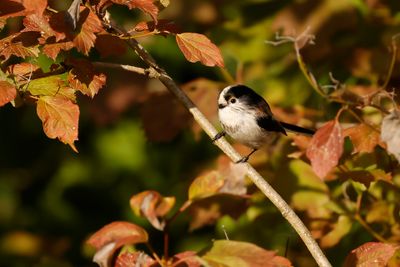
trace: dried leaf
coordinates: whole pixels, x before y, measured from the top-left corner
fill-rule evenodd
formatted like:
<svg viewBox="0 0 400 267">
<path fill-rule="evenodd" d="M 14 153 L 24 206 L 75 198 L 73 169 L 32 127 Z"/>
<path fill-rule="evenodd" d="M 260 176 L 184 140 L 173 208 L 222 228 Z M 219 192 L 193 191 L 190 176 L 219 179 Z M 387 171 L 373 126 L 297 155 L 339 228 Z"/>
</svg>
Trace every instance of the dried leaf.
<svg viewBox="0 0 400 267">
<path fill-rule="evenodd" d="M 164 217 L 171 209 L 175 203 L 175 197 L 162 197 L 158 192 L 154 191 L 145 191 L 141 193 L 133 196 L 130 200 L 130 206 L 137 216 L 142 216 L 148 219 L 151 224 L 158 230 L 163 230 L 165 225 L 165 220 L 161 217 Z"/>
<path fill-rule="evenodd" d="M 24 16 L 30 13 L 32 13 L 32 11 L 27 10 L 24 6 L 21 0 L 1 0 L 0 3 L 0 17 L 4 19 L 11 18 L 11 17 Z"/>
<path fill-rule="evenodd" d="M 332 168 L 336 167 L 338 163 L 343 151 L 344 137 L 340 124 L 337 120 L 333 120 L 328 122 L 315 133 L 311 141 L 306 153 L 307 157 L 310 159 L 312 167 L 315 173 L 322 179 L 332 170 Z"/>
<path fill-rule="evenodd" d="M 78 26 L 79 32 L 73 37 L 73 42 L 76 48 L 81 52 L 86 55 L 88 55 L 91 48 L 94 46 L 96 38 L 96 34 L 103 30 L 101 21 L 91 10 L 85 7 L 81 7 L 80 12 L 80 18 L 78 23 L 79 27 Z"/>
<path fill-rule="evenodd" d="M 25 81 L 29 80 L 36 75 L 42 75 L 43 73 L 38 65 L 26 62 L 22 62 L 22 63 L 11 65 L 7 67 L 7 72 L 15 77 L 16 81 Z"/>
<path fill-rule="evenodd" d="M 6 81 L 0 81 L 0 107 L 3 106 L 13 100 L 14 100 L 17 94 L 17 92 L 15 86 Z"/>
<path fill-rule="evenodd" d="M 37 103 L 37 113 L 39 117 L 43 123 L 43 128 L 45 133 L 48 137 L 53 139 L 58 138 L 62 142 L 68 144 L 73 150 L 77 152 L 73 142 L 78 139 L 78 131 L 79 109 L 78 105 L 74 104 L 71 100 L 63 96 L 56 96 L 46 96 L 40 97 Z"/>
<path fill-rule="evenodd" d="M 187 60 L 193 63 L 199 61 L 203 64 L 207 66 L 215 66 L 224 67 L 224 62 L 220 51 L 218 47 L 214 44 L 204 35 L 196 33 L 182 33 L 176 35 L 176 40 L 179 47 L 182 52 Z"/>
<path fill-rule="evenodd" d="M 287 266 L 288 267 L 292 266 L 289 260 L 280 256 L 277 256 L 275 252 L 266 250 L 253 244 L 244 242 L 224 240 L 218 240 L 213 243 L 212 248 L 201 257 L 211 266 L 237 266 L 260 267 L 274 267 L 279 266 L 283 267 Z"/>
<path fill-rule="evenodd" d="M 386 116 L 384 118 L 382 122 L 381 131 L 381 140 L 387 144 L 387 148 L 388 152 L 394 155 L 396 159 L 400 162 L 400 111 L 394 110 L 393 112 Z"/>
<path fill-rule="evenodd" d="M 43 47 L 43 53 L 45 54 L 50 58 L 54 60 L 56 60 L 57 57 L 61 50 L 67 51 L 72 49 L 74 46 L 74 44 L 70 41 L 64 41 L 66 42 L 52 43 L 46 43 Z"/>
<path fill-rule="evenodd" d="M 48 2 L 47 0 L 38 0 L 32 1 L 26 0 L 22 0 L 23 5 L 25 6 L 26 10 L 32 11 L 39 16 L 43 14 L 47 6 Z"/>
<path fill-rule="evenodd" d="M 83 59 L 72 59 L 67 60 L 66 64 L 73 67 L 68 76 L 68 80 L 71 87 L 83 93 L 84 94 L 93 98 L 98 92 L 100 88 L 104 86 L 106 82 L 106 76 L 102 73 L 97 73 L 94 68 L 91 62 L 87 60 Z"/>
<path fill-rule="evenodd" d="M 141 267 L 145 267 L 156 266 L 157 262 L 149 256 L 146 254 L 142 252 L 125 252 L 123 253 L 118 255 L 116 260 L 115 267 L 136 267 L 140 266 Z"/>
<path fill-rule="evenodd" d="M 369 153 L 373 152 L 375 147 L 379 142 L 380 141 L 379 132 L 373 129 L 369 126 L 363 123 L 350 128 L 344 130 L 343 134 L 345 135 L 343 136 L 349 136 L 354 146 L 354 152 L 357 153 Z"/>
<path fill-rule="evenodd" d="M 148 234 L 144 229 L 137 225 L 131 223 L 120 221 L 116 221 L 118 222 L 113 222 L 105 226 L 92 235 L 87 242 L 90 245 L 96 248 L 97 252 L 94 256 L 93 261 L 97 262 L 101 266 L 108 266 L 112 258 L 115 251 L 124 245 L 131 244 L 144 243 L 148 241 Z"/>
<path fill-rule="evenodd" d="M 344 267 L 355 267 L 353 266 L 362 267 L 380 267 L 387 266 L 388 261 L 399 247 L 398 245 L 386 243 L 374 242 L 367 242 L 361 246 L 351 251 L 351 252 L 347 257 L 344 264 Z"/>
<path fill-rule="evenodd" d="M 179 31 L 176 25 L 173 21 L 164 19 L 162 19 L 157 22 L 153 21 L 146 21 L 140 22 L 131 30 L 128 31 L 130 32 L 134 32 L 132 31 L 139 32 L 152 32 L 156 30 L 161 34 L 178 33 Z"/>
</svg>

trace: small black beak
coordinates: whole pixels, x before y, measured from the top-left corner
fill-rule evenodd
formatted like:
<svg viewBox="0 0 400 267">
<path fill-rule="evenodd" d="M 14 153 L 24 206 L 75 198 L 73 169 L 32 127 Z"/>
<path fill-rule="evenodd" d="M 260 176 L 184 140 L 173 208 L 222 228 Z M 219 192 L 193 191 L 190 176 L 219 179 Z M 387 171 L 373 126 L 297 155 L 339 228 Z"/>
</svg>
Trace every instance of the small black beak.
<svg viewBox="0 0 400 267">
<path fill-rule="evenodd" d="M 221 109 L 222 109 L 227 106 L 223 104 L 218 104 L 218 108 Z"/>
</svg>

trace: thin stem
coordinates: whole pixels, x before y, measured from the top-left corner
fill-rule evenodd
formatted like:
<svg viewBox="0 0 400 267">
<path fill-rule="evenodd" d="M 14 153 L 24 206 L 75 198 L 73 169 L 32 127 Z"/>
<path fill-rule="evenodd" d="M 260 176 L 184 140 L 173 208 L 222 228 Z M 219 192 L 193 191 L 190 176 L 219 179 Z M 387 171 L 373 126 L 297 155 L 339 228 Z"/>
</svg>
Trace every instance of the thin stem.
<svg viewBox="0 0 400 267">
<path fill-rule="evenodd" d="M 155 260 L 160 264 L 160 266 L 164 267 L 166 265 L 163 262 L 159 257 L 150 244 L 150 243 L 147 242 L 145 243 L 147 247 L 150 251 Z"/>
<path fill-rule="evenodd" d="M 169 256 L 169 227 L 172 222 L 177 218 L 177 216 L 184 212 L 191 204 L 192 202 L 191 200 L 187 200 L 179 209 L 178 211 L 173 214 L 170 218 L 166 220 L 165 226 L 163 230 L 164 236 L 164 257 L 166 262 L 168 262 Z"/>
<path fill-rule="evenodd" d="M 364 220 L 359 214 L 356 214 L 354 217 L 355 220 L 362 225 L 363 228 L 368 232 L 376 239 L 381 242 L 385 243 L 389 242 L 386 239 L 372 229 Z"/>
</svg>

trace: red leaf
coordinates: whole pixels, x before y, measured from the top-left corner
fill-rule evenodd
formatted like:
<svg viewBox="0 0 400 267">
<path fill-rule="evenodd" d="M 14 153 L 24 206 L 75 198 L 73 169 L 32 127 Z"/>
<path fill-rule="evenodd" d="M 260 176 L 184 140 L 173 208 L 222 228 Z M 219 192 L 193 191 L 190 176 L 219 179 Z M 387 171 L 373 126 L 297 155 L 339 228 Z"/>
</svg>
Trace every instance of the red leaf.
<svg viewBox="0 0 400 267">
<path fill-rule="evenodd" d="M 325 177 L 329 172 L 332 168 L 336 167 L 341 156 L 343 151 L 344 137 L 340 124 L 337 120 L 332 120 L 327 123 L 316 132 L 312 138 L 312 139 L 306 153 L 307 157 L 310 159 L 313 170 L 321 179 Z"/>
<path fill-rule="evenodd" d="M 43 47 L 43 53 L 47 55 L 50 58 L 54 60 L 56 59 L 61 50 L 67 51 L 73 48 L 74 46 L 73 42 L 67 41 L 66 42 L 54 43 L 49 44 L 45 44 Z"/>
<path fill-rule="evenodd" d="M 152 17 L 154 21 L 157 21 L 158 10 L 157 6 L 153 3 L 155 1 L 153 0 L 128 0 L 130 1 L 124 0 L 101 0 L 98 6 L 101 7 L 110 3 L 110 2 L 118 4 L 127 6 L 130 9 L 137 8 L 148 14 Z"/>
<path fill-rule="evenodd" d="M 15 99 L 17 92 L 15 86 L 6 81 L 0 81 L 0 107 L 6 104 Z"/>
<path fill-rule="evenodd" d="M 133 196 L 130 200 L 130 205 L 133 210 L 137 216 L 143 216 L 148 219 L 151 224 L 158 230 L 163 230 L 165 223 L 164 219 L 159 219 L 159 217 L 164 217 L 170 210 L 174 206 L 175 202 L 175 197 L 162 197 L 158 192 L 154 191 L 145 191 L 141 193 Z"/>
<path fill-rule="evenodd" d="M 200 257 L 193 251 L 186 251 L 177 254 L 173 256 L 173 261 L 172 266 L 175 267 L 198 267 L 202 266 L 202 261 Z"/>
<path fill-rule="evenodd" d="M 179 47 L 182 52 L 188 61 L 193 62 L 193 63 L 199 61 L 203 64 L 207 66 L 215 66 L 224 67 L 224 62 L 220 51 L 218 47 L 209 40 L 205 35 L 194 33 L 182 33 L 176 35 L 176 40 Z"/>
<path fill-rule="evenodd" d="M 344 267 L 351 267 L 355 266 L 360 267 L 368 267 L 375 266 L 377 267 L 382 266 L 387 266 L 388 261 L 399 247 L 398 245 L 386 243 L 374 242 L 368 242 L 357 248 L 351 251 L 352 252 L 348 255 L 344 264 Z"/>
<path fill-rule="evenodd" d="M 120 221 L 116 221 L 109 224 L 103 227 L 91 236 L 87 242 L 90 245 L 98 249 L 112 242 L 117 244 L 117 248 L 127 244 L 131 244 L 144 243 L 148 241 L 148 236 L 146 231 L 138 225 L 127 222 Z"/>
<path fill-rule="evenodd" d="M 37 113 L 39 117 L 43 123 L 43 128 L 45 133 L 48 137 L 53 139 L 58 138 L 62 142 L 70 145 L 73 150 L 77 152 L 73 142 L 78 139 L 78 131 L 79 109 L 78 105 L 74 104 L 71 100 L 66 97 L 56 95 L 58 96 L 44 96 L 40 97 L 37 103 Z"/>
<path fill-rule="evenodd" d="M 84 94 L 89 96 L 93 98 L 98 92 L 100 88 L 104 87 L 106 80 L 106 76 L 102 73 L 97 73 L 94 68 L 90 61 L 82 59 L 70 59 L 65 63 L 73 67 L 68 76 L 68 81 L 70 82 L 70 86 L 75 89 L 78 90 Z"/>
<path fill-rule="evenodd" d="M 86 243 L 96 248 L 97 251 L 92 260 L 97 263 L 101 266 L 111 266 L 109 263 L 113 257 L 114 252 L 121 247 L 125 245 L 130 244 L 144 243 L 148 241 L 148 234 L 144 229 L 137 225 L 131 223 L 120 221 L 116 221 L 118 222 L 113 222 L 105 226 L 92 235 Z"/>
<path fill-rule="evenodd" d="M 133 31 L 138 32 L 151 32 L 155 30 L 156 30 L 161 34 L 176 33 L 180 32 L 179 31 L 176 25 L 173 21 L 164 19 L 162 19 L 157 22 L 153 21 L 147 21 L 140 22 L 131 30 L 128 31 L 131 32 Z"/>
<path fill-rule="evenodd" d="M 92 11 L 85 7 L 81 7 L 80 18 L 78 24 L 78 28 L 80 28 L 79 33 L 75 35 L 73 41 L 75 45 L 78 50 L 88 56 L 90 50 L 94 45 L 96 38 L 95 33 L 101 32 L 103 28 L 102 29 L 102 24 L 98 17 Z"/>
</svg>

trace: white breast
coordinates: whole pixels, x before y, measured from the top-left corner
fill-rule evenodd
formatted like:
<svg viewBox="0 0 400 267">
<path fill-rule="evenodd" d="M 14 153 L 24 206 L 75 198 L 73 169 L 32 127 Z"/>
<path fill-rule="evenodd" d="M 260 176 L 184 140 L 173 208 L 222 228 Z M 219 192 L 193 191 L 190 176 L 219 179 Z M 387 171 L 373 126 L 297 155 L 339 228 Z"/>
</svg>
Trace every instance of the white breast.
<svg viewBox="0 0 400 267">
<path fill-rule="evenodd" d="M 258 148 L 270 138 L 270 134 L 262 128 L 258 126 L 256 119 L 255 112 L 251 110 L 245 110 L 247 111 L 233 109 L 229 106 L 224 107 L 226 108 L 219 109 L 219 118 L 222 126 L 228 135 L 230 135 L 232 138 L 241 143 L 252 148 Z"/>
</svg>

